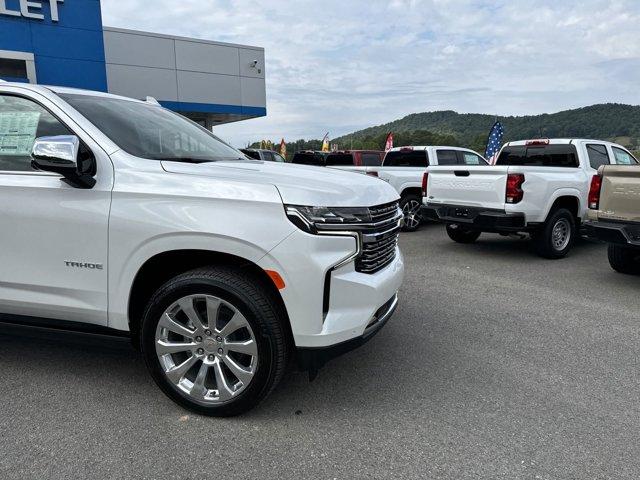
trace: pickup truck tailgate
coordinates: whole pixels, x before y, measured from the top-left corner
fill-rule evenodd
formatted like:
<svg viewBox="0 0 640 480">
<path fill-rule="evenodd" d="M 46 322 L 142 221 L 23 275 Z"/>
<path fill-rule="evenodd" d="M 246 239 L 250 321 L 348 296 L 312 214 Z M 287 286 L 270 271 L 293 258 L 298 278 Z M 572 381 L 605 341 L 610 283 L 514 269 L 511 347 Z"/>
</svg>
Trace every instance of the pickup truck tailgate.
<svg viewBox="0 0 640 480">
<path fill-rule="evenodd" d="M 508 167 L 490 166 L 469 167 L 465 166 L 435 166 L 428 169 L 429 174 L 427 192 L 427 202 L 431 204 L 439 204 L 458 205 L 483 207 L 489 209 L 504 209 L 505 201 L 506 182 L 508 173 Z"/>
<path fill-rule="evenodd" d="M 605 168 L 600 199 L 599 214 L 598 216 L 600 220 L 622 220 L 632 222 L 640 222 L 640 166 L 608 166 Z"/>
</svg>

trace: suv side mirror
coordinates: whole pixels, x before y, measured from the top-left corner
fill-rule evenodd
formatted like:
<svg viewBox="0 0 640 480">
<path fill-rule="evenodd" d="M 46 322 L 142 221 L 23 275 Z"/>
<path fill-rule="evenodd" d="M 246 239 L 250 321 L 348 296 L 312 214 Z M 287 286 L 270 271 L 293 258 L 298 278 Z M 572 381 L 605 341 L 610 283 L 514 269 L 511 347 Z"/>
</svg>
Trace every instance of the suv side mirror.
<svg viewBox="0 0 640 480">
<path fill-rule="evenodd" d="M 91 154 L 87 154 L 78 137 L 73 135 L 61 136 L 41 137 L 36 139 L 32 151 L 32 165 L 34 169 L 61 174 L 69 183 L 82 188 L 92 188 L 95 184 L 95 160 Z"/>
</svg>

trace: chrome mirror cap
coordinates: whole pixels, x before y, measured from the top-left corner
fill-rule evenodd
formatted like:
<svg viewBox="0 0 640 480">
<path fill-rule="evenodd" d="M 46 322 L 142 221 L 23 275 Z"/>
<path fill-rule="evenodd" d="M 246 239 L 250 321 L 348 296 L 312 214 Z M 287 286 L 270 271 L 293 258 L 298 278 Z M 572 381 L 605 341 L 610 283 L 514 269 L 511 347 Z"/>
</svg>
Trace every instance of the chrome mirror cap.
<svg viewBox="0 0 640 480">
<path fill-rule="evenodd" d="M 67 136 L 61 136 L 41 137 L 36 139 L 32 151 L 32 156 L 39 168 L 44 169 L 47 167 L 77 168 L 78 155 L 80 147 L 80 139 L 76 136 L 71 135 Z"/>
</svg>

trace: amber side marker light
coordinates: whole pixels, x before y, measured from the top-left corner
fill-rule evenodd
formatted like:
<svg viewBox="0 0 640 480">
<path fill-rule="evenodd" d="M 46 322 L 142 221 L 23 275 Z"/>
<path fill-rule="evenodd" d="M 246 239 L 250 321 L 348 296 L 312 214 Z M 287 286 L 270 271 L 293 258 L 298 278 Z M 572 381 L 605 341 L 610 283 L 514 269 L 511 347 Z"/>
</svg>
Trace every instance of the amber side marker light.
<svg viewBox="0 0 640 480">
<path fill-rule="evenodd" d="M 280 290 L 284 289 L 286 285 L 284 281 L 278 272 L 271 270 L 264 270 L 271 279 L 278 290 Z"/>
</svg>

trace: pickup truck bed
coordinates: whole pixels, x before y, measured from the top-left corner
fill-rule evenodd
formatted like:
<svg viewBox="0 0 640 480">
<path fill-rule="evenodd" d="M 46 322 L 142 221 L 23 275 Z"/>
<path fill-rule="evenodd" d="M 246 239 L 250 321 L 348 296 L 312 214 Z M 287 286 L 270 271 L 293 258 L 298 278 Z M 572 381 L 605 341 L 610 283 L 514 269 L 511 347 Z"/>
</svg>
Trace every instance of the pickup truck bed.
<svg viewBox="0 0 640 480">
<path fill-rule="evenodd" d="M 550 258 L 561 258 L 568 253 L 577 235 L 578 229 L 586 217 L 589 188 L 597 166 L 618 161 L 616 150 L 623 151 L 633 159 L 621 146 L 600 141 L 559 139 L 512 142 L 503 147 L 495 166 L 438 166 L 429 168 L 427 187 L 422 217 L 446 223 L 448 233 L 453 240 L 468 243 L 477 239 L 482 232 L 507 234 L 521 232 L 532 234 L 539 255 Z"/>
<path fill-rule="evenodd" d="M 472 150 L 457 147 L 443 146 L 406 146 L 392 149 L 387 152 L 381 166 L 334 166 L 334 168 L 368 174 L 377 177 L 393 186 L 401 197 L 400 205 L 404 215 L 404 231 L 415 231 L 421 223 L 422 183 L 424 174 L 430 166 L 441 165 L 464 166 L 483 165 L 488 165 L 485 159 Z"/>
<path fill-rule="evenodd" d="M 602 169 L 592 183 L 589 199 L 589 221 L 586 225 L 587 234 L 592 237 L 609 243 L 608 256 L 611 267 L 621 273 L 640 274 L 640 166 L 607 166 Z"/>
</svg>

